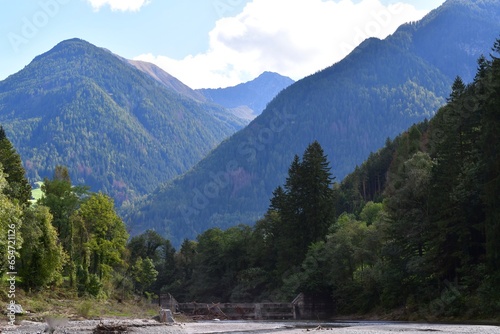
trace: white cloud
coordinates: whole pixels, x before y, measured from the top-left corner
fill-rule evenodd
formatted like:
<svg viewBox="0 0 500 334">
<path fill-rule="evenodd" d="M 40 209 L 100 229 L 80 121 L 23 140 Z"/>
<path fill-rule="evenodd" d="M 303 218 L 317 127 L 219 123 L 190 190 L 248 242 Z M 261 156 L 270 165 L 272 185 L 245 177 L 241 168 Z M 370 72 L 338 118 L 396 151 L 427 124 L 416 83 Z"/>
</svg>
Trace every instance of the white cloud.
<svg viewBox="0 0 500 334">
<path fill-rule="evenodd" d="M 230 86 L 252 79 L 264 71 L 274 71 L 291 77 L 296 80 L 336 63 L 344 57 L 363 40 L 369 37 L 384 38 L 395 31 L 398 26 L 406 22 L 419 20 L 428 12 L 416 10 L 412 5 L 401 3 L 385 6 L 378 0 L 365 0 L 355 3 L 350 0 L 254 0 L 245 6 L 244 10 L 236 16 L 218 20 L 215 27 L 209 34 L 209 48 L 206 52 L 188 56 L 180 60 L 172 59 L 167 56 L 147 54 L 139 55 L 136 59 L 153 62 L 188 85 L 193 88 Z"/>
<path fill-rule="evenodd" d="M 139 11 L 141 8 L 149 3 L 149 0 L 87 0 L 96 11 L 100 10 L 100 8 L 106 5 L 109 5 L 112 11 Z"/>
</svg>

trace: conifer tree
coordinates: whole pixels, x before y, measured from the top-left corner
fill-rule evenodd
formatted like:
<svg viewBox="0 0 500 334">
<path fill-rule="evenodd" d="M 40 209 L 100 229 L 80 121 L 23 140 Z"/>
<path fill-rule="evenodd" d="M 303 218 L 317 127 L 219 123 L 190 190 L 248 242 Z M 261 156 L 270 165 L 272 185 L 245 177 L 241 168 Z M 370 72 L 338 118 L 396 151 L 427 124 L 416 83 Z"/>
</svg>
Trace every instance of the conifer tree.
<svg viewBox="0 0 500 334">
<path fill-rule="evenodd" d="M 31 197 L 31 187 L 25 176 L 25 171 L 22 165 L 21 158 L 7 137 L 5 132 L 2 126 L 0 126 L 0 163 L 2 164 L 4 173 L 9 186 L 4 189 L 4 192 L 9 198 L 17 200 L 20 205 L 29 205 Z"/>
<path fill-rule="evenodd" d="M 331 187 L 333 179 L 331 175 L 329 163 L 319 143 L 315 141 L 306 148 L 301 162 L 297 154 L 290 166 L 287 179 L 284 188 L 279 187 L 274 191 L 274 196 L 271 200 L 271 208 L 279 213 L 281 222 L 278 244 L 280 244 L 282 256 L 278 256 L 284 267 L 300 264 L 304 258 L 308 248 L 312 243 L 323 239 L 334 220 L 333 191 Z"/>
</svg>

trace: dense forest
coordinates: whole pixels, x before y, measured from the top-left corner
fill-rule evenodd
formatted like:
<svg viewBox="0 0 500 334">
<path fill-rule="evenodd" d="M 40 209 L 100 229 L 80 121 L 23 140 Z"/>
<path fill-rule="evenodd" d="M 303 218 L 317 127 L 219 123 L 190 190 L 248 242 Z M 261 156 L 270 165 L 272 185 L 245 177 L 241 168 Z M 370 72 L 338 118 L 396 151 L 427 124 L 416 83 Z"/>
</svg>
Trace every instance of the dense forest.
<svg viewBox="0 0 500 334">
<path fill-rule="evenodd" d="M 489 51 L 500 30 L 500 2 L 496 0 L 453 1 L 445 3 L 418 22 L 403 25 L 393 34 L 382 40 L 371 38 L 366 40 L 340 62 L 300 80 L 283 90 L 269 103 L 264 111 L 247 126 L 220 144 L 189 171 L 173 181 L 161 185 L 153 192 L 132 204 L 123 216 L 132 234 L 139 234 L 150 228 L 169 238 L 177 249 L 185 238 L 192 239 L 209 228 L 225 229 L 240 223 L 252 225 L 266 212 L 269 199 L 274 189 L 285 181 L 288 167 L 295 154 L 303 152 L 315 139 L 321 144 L 327 156 L 331 158 L 331 165 L 337 180 L 342 180 L 372 152 L 383 146 L 387 138 L 393 138 L 413 124 L 432 118 L 439 108 L 445 104 L 455 77 L 459 74 L 467 83 L 474 79 L 477 58 Z"/>
<path fill-rule="evenodd" d="M 22 70 L 0 82 L 0 122 L 22 158 L 29 181 L 33 183 L 51 175 L 56 165 L 66 165 L 74 182 L 89 185 L 92 190 L 104 192 L 112 197 L 118 206 L 152 191 L 159 183 L 168 181 L 186 171 L 223 140 L 246 124 L 218 105 L 198 101 L 162 84 L 115 54 L 79 39 L 71 39 L 60 43 L 47 52 L 37 57 Z"/>
<path fill-rule="evenodd" d="M 181 301 L 233 302 L 252 301 L 289 301 L 299 292 L 330 296 L 338 314 L 397 311 L 400 319 L 485 318 L 498 316 L 500 309 L 500 208 L 497 204 L 500 190 L 500 39 L 498 39 L 489 58 L 480 57 L 474 81 L 466 85 L 460 77 L 455 78 L 448 101 L 431 120 L 416 124 L 386 144 L 339 183 L 335 182 L 335 170 L 318 141 L 312 141 L 301 156 L 295 155 L 290 162 L 286 182 L 274 190 L 267 212 L 254 226 L 240 225 L 225 230 L 212 228 L 199 235 L 196 240 L 185 240 L 176 252 L 169 240 L 151 230 L 130 239 L 123 222 L 115 212 L 112 199 L 101 193 L 92 193 L 84 186 L 73 187 L 67 168 L 58 165 L 51 179 L 45 179 L 42 199 L 30 205 L 30 190 L 20 158 L 2 129 L 0 129 L 0 244 L 4 255 L 0 261 L 0 274 L 17 269 L 20 287 L 33 293 L 45 288 L 58 286 L 85 295 L 100 298 L 121 298 L 125 295 L 136 293 L 148 296 L 168 291 Z M 15 238 L 8 237 L 8 230 L 16 230 Z"/>
</svg>

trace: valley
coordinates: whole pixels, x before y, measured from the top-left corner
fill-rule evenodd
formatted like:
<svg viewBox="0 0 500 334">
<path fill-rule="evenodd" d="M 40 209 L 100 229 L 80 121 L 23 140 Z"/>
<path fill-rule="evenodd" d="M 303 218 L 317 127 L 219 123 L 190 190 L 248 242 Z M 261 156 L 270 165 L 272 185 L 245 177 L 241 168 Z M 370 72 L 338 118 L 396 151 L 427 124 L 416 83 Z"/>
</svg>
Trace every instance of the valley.
<svg viewBox="0 0 500 334">
<path fill-rule="evenodd" d="M 301 296 L 299 310 L 308 310 L 307 318 L 331 320 L 335 317 L 368 317 L 412 322 L 350 325 L 344 331 L 457 331 L 453 326 L 413 325 L 417 323 L 484 321 L 498 323 L 500 292 L 500 210 L 497 205 L 500 188 L 500 20 L 500 0 L 448 0 L 418 21 L 403 24 L 386 38 L 367 38 L 343 59 L 298 80 L 267 70 L 250 80 L 230 87 L 193 89 L 154 63 L 128 59 L 80 38 L 64 39 L 0 82 L 0 254 L 0 276 L 10 283 L 0 299 L 11 306 L 21 302 L 42 317 L 54 312 L 91 319 L 93 302 L 108 315 L 107 304 L 132 309 L 138 305 L 146 312 L 159 296 L 196 303 L 284 303 Z M 305 330 L 299 325 L 279 330 L 294 332 Z M 179 331 L 197 332 L 192 323 Z"/>
</svg>

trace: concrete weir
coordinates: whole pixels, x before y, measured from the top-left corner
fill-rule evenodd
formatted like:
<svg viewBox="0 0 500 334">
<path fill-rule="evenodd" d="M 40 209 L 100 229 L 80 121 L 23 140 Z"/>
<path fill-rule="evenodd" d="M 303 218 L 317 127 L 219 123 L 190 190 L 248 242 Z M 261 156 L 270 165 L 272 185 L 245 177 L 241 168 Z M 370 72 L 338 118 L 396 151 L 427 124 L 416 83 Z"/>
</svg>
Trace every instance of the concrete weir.
<svg viewBox="0 0 500 334">
<path fill-rule="evenodd" d="M 196 302 L 182 303 L 177 302 L 170 294 L 164 294 L 160 295 L 159 304 L 161 308 L 165 308 L 181 312 L 187 315 L 205 318 L 232 319 L 257 320 L 296 320 L 319 319 L 325 319 L 332 315 L 332 306 L 328 299 L 322 297 L 307 295 L 301 293 L 290 303 L 198 303 Z"/>
</svg>

